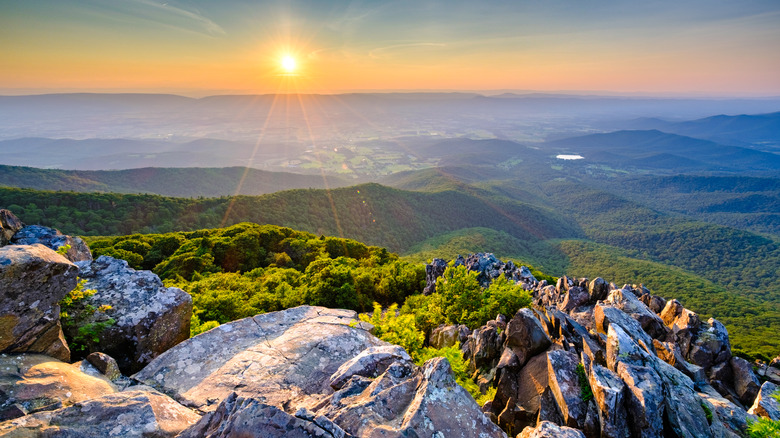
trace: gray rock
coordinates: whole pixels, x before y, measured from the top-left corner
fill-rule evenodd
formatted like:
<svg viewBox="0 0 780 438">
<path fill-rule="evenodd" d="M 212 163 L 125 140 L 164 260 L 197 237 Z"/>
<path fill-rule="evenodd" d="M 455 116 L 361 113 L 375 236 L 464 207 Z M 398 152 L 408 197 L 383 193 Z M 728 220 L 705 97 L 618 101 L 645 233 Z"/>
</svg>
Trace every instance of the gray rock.
<svg viewBox="0 0 780 438">
<path fill-rule="evenodd" d="M 185 408 L 166 396 L 157 392 L 129 391 L 106 395 L 77 403 L 71 406 L 52 411 L 40 412 L 13 420 L 0 423 L 0 436 L 52 436 L 68 438 L 87 437 L 117 437 L 121 438 L 174 437 L 197 421 L 200 416 Z"/>
<path fill-rule="evenodd" d="M 444 259 L 434 258 L 431 263 L 432 264 L 427 264 L 425 268 L 426 272 L 426 286 L 423 291 L 423 295 L 429 295 L 435 292 L 436 282 L 438 278 L 442 276 L 447 267 L 447 263 Z"/>
<path fill-rule="evenodd" d="M 589 379 L 590 386 L 597 406 L 601 429 L 601 436 L 605 438 L 630 438 L 630 431 L 628 427 L 625 404 L 626 386 L 617 374 L 597 364 L 592 364 Z"/>
<path fill-rule="evenodd" d="M 572 286 L 567 291 L 560 306 L 560 309 L 565 312 L 569 312 L 589 302 L 592 296 L 583 288 L 576 286 Z"/>
<path fill-rule="evenodd" d="M 548 421 L 558 425 L 563 424 L 564 422 L 560 408 L 550 387 L 548 386 L 540 396 L 540 406 L 537 423 Z"/>
<path fill-rule="evenodd" d="M 121 377 L 121 372 L 115 359 L 105 353 L 99 352 L 95 352 L 88 355 L 85 360 L 95 367 L 99 371 L 108 379 L 113 381 Z"/>
<path fill-rule="evenodd" d="M 594 309 L 594 317 L 597 331 L 601 333 L 608 334 L 610 326 L 615 325 L 619 326 L 624 332 L 638 344 L 643 345 L 649 352 L 653 352 L 653 340 L 642 328 L 638 321 L 619 309 L 608 305 L 597 304 Z M 610 365 L 610 369 L 614 369 Z"/>
<path fill-rule="evenodd" d="M 0 418 L 8 419 L 43 410 L 52 410 L 115 392 L 116 388 L 107 379 L 90 369 L 82 366 L 80 362 L 69 364 L 47 356 L 36 354 L 23 354 L 21 355 L 0 355 Z"/>
<path fill-rule="evenodd" d="M 744 359 L 738 357 L 734 357 L 730 360 L 733 376 L 734 389 L 742 404 L 746 406 L 752 406 L 753 402 L 758 394 L 760 389 L 760 384 L 753 372 L 751 364 Z"/>
<path fill-rule="evenodd" d="M 84 301 L 97 308 L 107 304 L 112 307 L 104 312 L 97 312 L 87 319 L 85 323 L 97 322 L 102 318 L 109 317 L 115 319 L 115 324 L 105 329 L 99 336 L 99 342 L 89 351 L 101 351 L 115 358 L 123 373 L 130 374 L 139 370 L 160 354 L 189 337 L 192 302 L 190 295 L 180 289 L 164 287 L 158 276 L 150 271 L 137 271 L 128 267 L 127 262 L 102 255 L 93 262 L 79 262 L 80 276 L 88 281 L 84 288 L 96 290 L 96 293 Z"/>
<path fill-rule="evenodd" d="M 757 419 L 752 415 L 748 414 L 743 408 L 721 396 L 711 385 L 702 385 L 698 395 L 702 401 L 707 403 L 713 414 L 713 419 L 720 423 L 720 429 L 724 429 L 722 435 L 735 438 L 742 437 L 747 426 L 748 420 L 754 421 Z M 713 436 L 719 436 L 717 428 L 711 428 L 713 431 Z M 713 426 L 715 426 L 715 421 L 713 421 Z"/>
<path fill-rule="evenodd" d="M 704 438 L 713 436 L 703 407 L 701 399 L 694 390 L 693 382 L 681 372 L 657 358 L 654 367 L 660 379 L 663 389 L 665 409 L 665 421 L 668 429 L 679 437 L 692 438 Z"/>
<path fill-rule="evenodd" d="M 660 339 L 664 338 L 668 331 L 665 326 L 663 321 L 657 314 L 652 311 L 642 302 L 638 299 L 634 293 L 623 290 L 612 290 L 605 302 L 626 313 L 639 322 L 642 329 L 653 338 Z"/>
<path fill-rule="evenodd" d="M 568 427 L 561 427 L 549 421 L 542 421 L 534 428 L 528 427 L 521 432 L 516 438 L 585 438 L 585 435 L 579 430 Z"/>
<path fill-rule="evenodd" d="M 389 345 L 362 328 L 349 326 L 357 319 L 354 311 L 330 309 L 319 307 L 302 306 L 281 311 L 263 314 L 227 323 L 185 341 L 159 356 L 133 377 L 139 381 L 174 395 L 185 404 L 206 411 L 214 410 L 218 403 L 233 392 L 240 396 L 257 398 L 265 403 L 278 406 L 300 394 L 331 393 L 330 379 L 340 366 L 369 347 Z"/>
<path fill-rule="evenodd" d="M 430 336 L 430 347 L 437 348 L 449 347 L 457 344 L 459 341 L 460 330 L 458 325 L 443 325 L 433 329 L 433 330 Z"/>
<path fill-rule="evenodd" d="M 411 358 L 402 347 L 394 345 L 383 345 L 370 347 L 362 351 L 355 357 L 343 363 L 338 369 L 330 378 L 329 384 L 334 389 L 339 389 L 351 378 L 356 375 L 373 378 L 381 374 L 393 363 L 397 361 L 403 361 L 411 364 Z"/>
<path fill-rule="evenodd" d="M 588 284 L 588 292 L 590 296 L 590 301 L 594 302 L 606 299 L 609 293 L 609 284 L 605 280 L 600 277 L 597 277 Z"/>
<path fill-rule="evenodd" d="M 658 357 L 678 370 L 682 372 L 692 380 L 695 382 L 706 382 L 706 376 L 703 369 L 696 365 L 688 363 L 683 357 L 679 349 L 678 345 L 672 342 L 663 342 L 653 339 L 654 345 Z"/>
<path fill-rule="evenodd" d="M 634 338 L 618 324 L 611 324 L 608 329 L 606 356 L 607 365 L 609 369 L 616 371 L 619 362 L 640 366 L 649 366 L 653 364 L 655 360 L 647 351 L 634 341 Z"/>
<path fill-rule="evenodd" d="M 663 436 L 664 395 L 659 376 L 652 368 L 628 364 L 620 361 L 617 366 L 617 373 L 623 381 L 628 389 L 628 396 L 626 406 L 628 422 L 632 437 L 643 438 L 658 438 Z"/>
<path fill-rule="evenodd" d="M 41 244 L 34 245 L 11 245 L 0 248 L 0 283 L 2 287 L 0 294 L 0 353 L 42 353 L 66 361 L 70 359 L 70 352 L 64 339 L 59 321 L 60 313 L 59 301 L 76 287 L 78 268 L 62 256 Z"/>
<path fill-rule="evenodd" d="M 706 324 L 702 324 L 697 334 L 697 337 L 692 344 L 687 356 L 688 361 L 702 367 L 706 370 L 712 366 L 730 360 L 732 356 L 730 347 L 730 343 L 727 330 L 721 323 L 713 318 L 710 318 Z"/>
<path fill-rule="evenodd" d="M 564 423 L 570 427 L 584 429 L 587 412 L 587 405 L 582 401 L 579 379 L 576 371 L 579 360 L 575 354 L 560 350 L 547 352 L 549 386 L 561 411 Z"/>
<path fill-rule="evenodd" d="M 79 237 L 64 235 L 59 231 L 52 228 L 36 225 L 32 225 L 23 228 L 17 232 L 11 240 L 11 243 L 15 245 L 24 245 L 41 244 L 55 251 L 66 245 L 71 245 L 65 254 L 65 257 L 72 262 L 87 261 L 92 261 L 92 255 L 86 243 Z"/>
<path fill-rule="evenodd" d="M 780 402 L 772 396 L 779 390 L 778 386 L 770 382 L 764 382 L 752 406 L 748 412 L 754 415 L 770 419 L 776 421 L 780 421 Z"/>
<path fill-rule="evenodd" d="M 249 437 L 264 438 L 310 438 L 315 437 L 342 438 L 346 436 L 345 432 L 326 418 L 307 418 L 303 415 L 297 416 L 289 414 L 277 407 L 265 404 L 258 400 L 253 398 L 240 397 L 233 393 L 222 401 L 216 410 L 203 416 L 199 421 L 180 434 L 177 438 L 210 438 Z"/>
<path fill-rule="evenodd" d="M 0 247 L 7 245 L 10 241 L 16 232 L 23 228 L 24 225 L 13 213 L 6 209 L 0 209 Z"/>
<path fill-rule="evenodd" d="M 514 415 L 505 419 L 506 422 L 513 425 L 512 430 L 521 430 L 527 426 L 535 424 L 541 407 L 541 395 L 549 388 L 547 354 L 543 353 L 531 358 L 522 368 L 508 370 L 501 373 L 496 386 L 496 394 L 493 400 L 493 411 L 496 415 L 506 412 L 508 417 L 510 413 Z"/>
<path fill-rule="evenodd" d="M 551 341 L 545 332 L 541 324 L 532 310 L 526 308 L 519 310 L 509 322 L 506 329 L 506 340 L 503 347 L 511 349 L 517 358 L 519 366 L 523 366 L 531 357 L 536 355 L 545 350 L 551 345 Z"/>
</svg>

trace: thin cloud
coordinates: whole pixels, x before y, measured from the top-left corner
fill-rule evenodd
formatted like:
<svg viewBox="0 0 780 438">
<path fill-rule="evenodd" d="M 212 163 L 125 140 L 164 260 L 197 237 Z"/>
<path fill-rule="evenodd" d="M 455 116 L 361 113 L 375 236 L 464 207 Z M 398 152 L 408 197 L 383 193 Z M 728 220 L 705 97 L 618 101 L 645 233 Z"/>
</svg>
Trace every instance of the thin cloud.
<svg viewBox="0 0 780 438">
<path fill-rule="evenodd" d="M 133 7 L 135 14 L 147 20 L 163 24 L 172 27 L 184 30 L 193 31 L 193 30 L 213 36 L 225 36 L 227 34 L 223 28 L 213 21 L 197 12 L 188 10 L 172 5 L 173 2 L 158 2 L 150 0 L 126 0 L 126 5 L 134 4 L 153 9 L 152 11 L 139 11 Z M 159 15 L 160 11 L 165 14 Z"/>
<path fill-rule="evenodd" d="M 368 54 L 370 58 L 379 59 L 385 57 L 390 53 L 398 50 L 411 48 L 428 47 L 446 47 L 446 44 L 442 43 L 421 42 L 419 43 L 415 43 L 399 44 L 393 45 L 377 48 L 370 50 Z"/>
</svg>

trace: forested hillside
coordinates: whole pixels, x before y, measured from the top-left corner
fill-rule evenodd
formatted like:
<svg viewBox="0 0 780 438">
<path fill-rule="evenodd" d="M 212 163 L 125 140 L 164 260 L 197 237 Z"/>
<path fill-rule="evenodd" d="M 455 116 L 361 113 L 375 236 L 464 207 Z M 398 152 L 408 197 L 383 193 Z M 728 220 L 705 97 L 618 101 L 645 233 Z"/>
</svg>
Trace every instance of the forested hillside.
<svg viewBox="0 0 780 438">
<path fill-rule="evenodd" d="M 270 172 L 256 169 L 240 167 L 214 168 L 146 168 L 122 170 L 66 170 L 0 165 L 0 186 L 27 188 L 42 190 L 50 190 L 54 188 L 64 191 L 87 192 L 142 193 L 181 197 L 215 197 L 233 195 L 257 195 L 298 188 L 312 188 L 339 187 L 354 184 L 336 176 L 305 175 L 281 172 Z"/>
<path fill-rule="evenodd" d="M 436 235 L 468 227 L 481 226 L 507 232 L 518 238 L 534 241 L 557 237 L 580 236 L 577 228 L 550 210 L 510 200 L 497 200 L 484 195 L 450 191 L 434 193 L 411 192 L 393 189 L 375 183 L 333 190 L 293 190 L 256 197 L 245 196 L 196 199 L 169 198 L 152 195 L 89 194 L 63 192 L 48 192 L 18 189 L 0 189 L 0 202 L 28 223 L 42 223 L 58 228 L 67 233 L 83 235 L 110 235 L 188 230 L 226 225 L 247 221 L 287 226 L 317 234 L 344 236 L 372 244 L 382 245 L 393 251 L 404 252 L 416 244 Z"/>
</svg>

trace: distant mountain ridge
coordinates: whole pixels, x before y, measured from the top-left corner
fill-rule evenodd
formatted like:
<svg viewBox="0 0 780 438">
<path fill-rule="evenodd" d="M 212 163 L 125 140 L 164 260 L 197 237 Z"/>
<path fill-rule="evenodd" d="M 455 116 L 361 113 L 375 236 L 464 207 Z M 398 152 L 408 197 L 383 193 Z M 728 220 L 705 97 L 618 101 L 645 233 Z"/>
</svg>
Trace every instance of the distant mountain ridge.
<svg viewBox="0 0 780 438">
<path fill-rule="evenodd" d="M 84 192 L 143 193 L 180 197 L 216 197 L 234 195 L 261 195 L 290 189 L 343 187 L 355 183 L 335 176 L 322 176 L 266 171 L 241 167 L 213 168 L 141 168 L 124 170 L 104 171 L 43 169 L 27 167 L 0 165 L 0 186 L 4 186 L 48 190 L 54 188 L 65 191 Z"/>
</svg>

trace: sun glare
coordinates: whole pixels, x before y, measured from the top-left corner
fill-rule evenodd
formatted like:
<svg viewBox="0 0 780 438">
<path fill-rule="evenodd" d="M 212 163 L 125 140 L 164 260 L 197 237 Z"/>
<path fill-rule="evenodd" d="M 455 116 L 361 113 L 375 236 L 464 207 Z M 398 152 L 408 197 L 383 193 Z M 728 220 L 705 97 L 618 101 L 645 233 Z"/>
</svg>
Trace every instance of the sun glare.
<svg viewBox="0 0 780 438">
<path fill-rule="evenodd" d="M 292 73 L 295 71 L 296 67 L 296 62 L 294 58 L 291 56 L 287 55 L 282 58 L 281 63 L 282 68 L 288 73 Z"/>
</svg>

